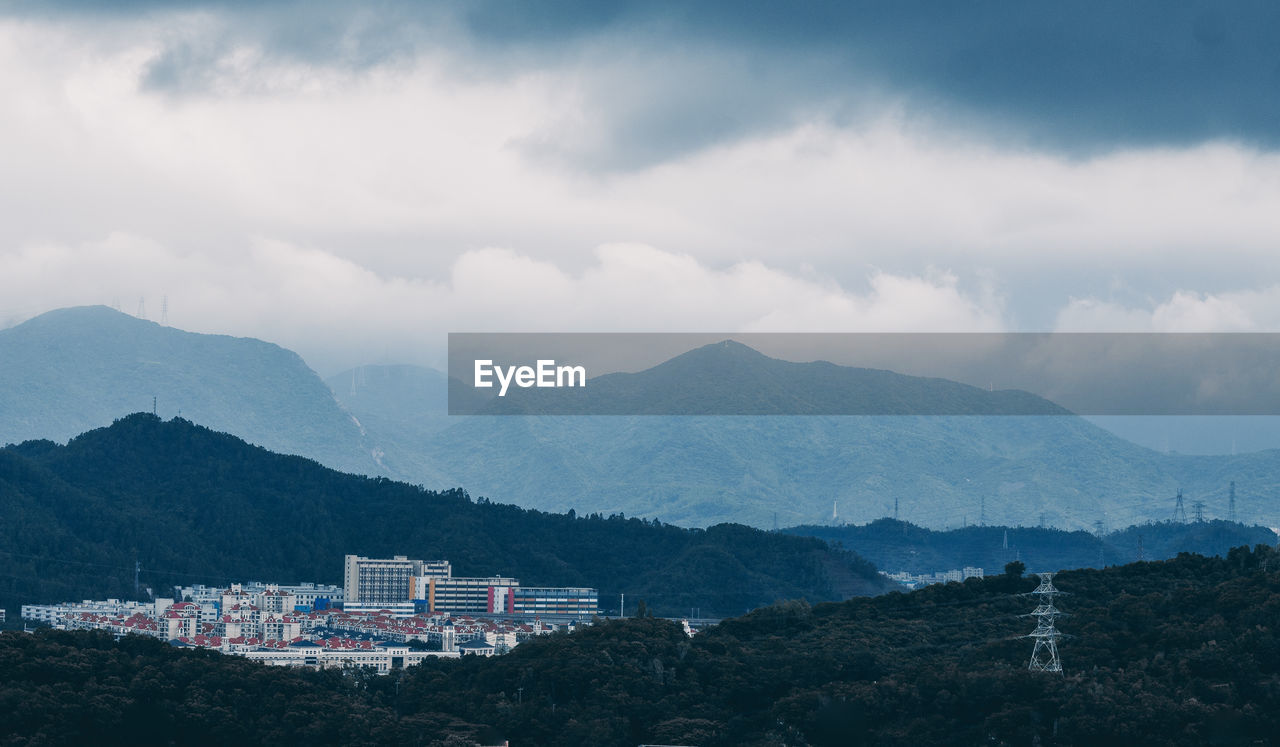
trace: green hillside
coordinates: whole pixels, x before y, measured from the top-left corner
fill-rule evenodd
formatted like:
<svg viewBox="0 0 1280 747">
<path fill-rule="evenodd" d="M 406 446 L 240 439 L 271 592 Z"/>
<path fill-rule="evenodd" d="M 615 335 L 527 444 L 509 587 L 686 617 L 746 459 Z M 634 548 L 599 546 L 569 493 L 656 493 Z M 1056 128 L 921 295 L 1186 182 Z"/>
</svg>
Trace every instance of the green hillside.
<svg viewBox="0 0 1280 747">
<path fill-rule="evenodd" d="M 645 599 L 650 608 L 676 615 L 698 606 L 708 615 L 735 614 L 780 599 L 801 597 L 816 601 L 882 591 L 888 586 L 866 562 L 815 539 L 775 535 L 735 524 L 695 531 L 624 516 L 548 514 L 471 498 L 460 489 L 439 493 L 382 478 L 367 478 L 338 473 L 306 459 L 275 454 L 186 421 L 136 414 L 71 440 L 67 446 L 35 441 L 0 449 L 0 601 L 15 619 L 19 603 L 131 596 L 134 558 L 143 565 L 142 583 L 161 595 L 176 583 L 264 580 L 340 583 L 343 554 L 448 558 L 459 575 L 509 574 L 530 585 L 589 586 L 600 589 L 602 607 L 616 609 L 619 593 L 627 593 L 629 605 Z"/>
</svg>

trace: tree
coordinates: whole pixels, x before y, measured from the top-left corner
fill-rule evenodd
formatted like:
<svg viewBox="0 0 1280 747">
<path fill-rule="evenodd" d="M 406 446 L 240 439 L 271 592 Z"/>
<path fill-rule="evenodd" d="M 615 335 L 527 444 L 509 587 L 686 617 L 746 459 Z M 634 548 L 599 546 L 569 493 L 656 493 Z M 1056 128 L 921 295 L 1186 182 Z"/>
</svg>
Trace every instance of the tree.
<svg viewBox="0 0 1280 747">
<path fill-rule="evenodd" d="M 1026 570 L 1025 564 L 1019 560 L 1015 560 L 1008 563 L 1004 566 L 1004 571 L 1006 575 L 1015 578 L 1020 578 Z"/>
</svg>

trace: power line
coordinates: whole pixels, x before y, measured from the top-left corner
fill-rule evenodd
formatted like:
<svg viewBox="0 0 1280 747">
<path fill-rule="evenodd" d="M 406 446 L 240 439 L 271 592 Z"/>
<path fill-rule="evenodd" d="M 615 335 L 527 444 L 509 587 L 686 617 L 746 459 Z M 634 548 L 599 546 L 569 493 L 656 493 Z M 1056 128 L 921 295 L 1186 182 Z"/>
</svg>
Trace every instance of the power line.
<svg viewBox="0 0 1280 747">
<path fill-rule="evenodd" d="M 1063 636 L 1055 627 L 1055 618 L 1065 615 L 1054 606 L 1054 598 L 1061 593 L 1053 586 L 1052 579 L 1055 574 L 1049 571 L 1036 574 L 1041 580 L 1040 585 L 1029 594 L 1038 596 L 1040 601 L 1034 611 L 1025 616 L 1037 618 L 1037 628 L 1026 636 L 1035 640 L 1033 651 L 1028 667 L 1029 671 L 1042 671 L 1062 675 L 1062 668 L 1057 646 L 1057 641 Z"/>
</svg>

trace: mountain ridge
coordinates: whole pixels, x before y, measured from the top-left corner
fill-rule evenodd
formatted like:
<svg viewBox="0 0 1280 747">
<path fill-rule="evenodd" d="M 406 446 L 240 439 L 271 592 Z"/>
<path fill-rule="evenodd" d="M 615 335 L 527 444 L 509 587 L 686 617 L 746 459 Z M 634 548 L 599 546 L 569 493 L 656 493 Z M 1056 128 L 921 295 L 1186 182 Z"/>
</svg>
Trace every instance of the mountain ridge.
<svg viewBox="0 0 1280 747">
<path fill-rule="evenodd" d="M 882 369 L 845 366 L 825 361 L 796 362 L 771 357 L 736 341 L 725 340 L 695 348 L 644 370 L 632 373 L 607 373 L 590 379 L 586 388 L 522 389 L 511 387 L 503 397 L 489 397 L 474 414 L 631 415 L 1067 415 L 1071 412 L 1042 397 L 1020 390 L 989 391 L 947 379 L 913 376 Z M 466 401 L 463 408 L 453 406 L 451 413 L 473 414 Z"/>
<path fill-rule="evenodd" d="M 531 585 L 598 587 L 606 610 L 623 593 L 674 615 L 695 605 L 724 615 L 786 598 L 839 599 L 851 591 L 874 593 L 891 587 L 863 560 L 811 538 L 783 537 L 735 524 L 692 530 L 616 514 L 549 514 L 471 497 L 460 489 L 439 492 L 391 480 L 339 473 L 307 458 L 275 453 L 177 417 L 168 421 L 139 412 L 71 439 L 66 446 L 34 440 L 0 449 L 0 541 L 0 603 L 16 610 L 16 604 L 132 595 L 133 562 L 141 562 L 143 582 L 157 591 L 178 581 L 216 583 L 257 579 L 340 583 L 342 556 L 351 553 L 383 558 L 398 554 L 451 560 L 457 575 L 512 575 Z"/>
<path fill-rule="evenodd" d="M 188 332 L 130 316 L 100 305 L 53 310 L 0 332 L 0 376 L 12 384 L 0 392 L 0 443 L 16 443 L 37 437 L 62 442 L 84 431 L 107 425 L 127 413 L 155 407 L 159 413 L 187 416 L 278 451 L 308 456 L 349 471 L 378 474 L 382 469 L 357 421 L 343 410 L 332 392 L 295 352 L 270 342 L 249 338 Z"/>
</svg>

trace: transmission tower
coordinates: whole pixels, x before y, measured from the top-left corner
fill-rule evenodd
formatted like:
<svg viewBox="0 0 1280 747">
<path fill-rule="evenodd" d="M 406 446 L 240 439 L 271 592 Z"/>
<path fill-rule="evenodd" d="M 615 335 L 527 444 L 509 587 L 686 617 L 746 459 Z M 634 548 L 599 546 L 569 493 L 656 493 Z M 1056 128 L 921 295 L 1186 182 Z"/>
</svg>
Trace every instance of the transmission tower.
<svg viewBox="0 0 1280 747">
<path fill-rule="evenodd" d="M 894 505 L 894 519 L 895 521 L 899 520 L 899 499 L 895 496 Z"/>
<path fill-rule="evenodd" d="M 985 496 L 981 496 L 980 509 L 979 526 L 986 526 L 985 501 Z"/>
<path fill-rule="evenodd" d="M 1040 579 L 1040 585 L 1029 594 L 1037 596 L 1039 601 L 1035 610 L 1023 617 L 1035 617 L 1037 621 L 1036 629 L 1026 637 L 1034 639 L 1034 648 L 1028 667 L 1030 671 L 1052 672 L 1062 676 L 1062 667 L 1056 642 L 1064 635 L 1056 629 L 1055 619 L 1066 615 L 1054 606 L 1054 598 L 1062 593 L 1053 586 L 1052 579 L 1055 573 L 1049 572 L 1035 573 Z"/>
<path fill-rule="evenodd" d="M 1182 491 L 1180 487 L 1177 492 L 1175 508 L 1173 520 L 1176 523 L 1187 523 L 1187 518 Z"/>
<path fill-rule="evenodd" d="M 1204 511 L 1205 504 L 1203 500 L 1197 500 L 1193 502 L 1193 508 L 1195 520 L 1198 524 L 1204 522 Z"/>
<path fill-rule="evenodd" d="M 137 312 L 136 317 L 140 319 L 146 319 L 146 313 L 145 298 L 140 295 L 139 299 Z"/>
<path fill-rule="evenodd" d="M 1230 480 L 1229 487 L 1229 498 L 1228 515 L 1230 522 L 1237 523 L 1235 482 Z"/>
<path fill-rule="evenodd" d="M 160 324 L 163 326 L 168 326 L 168 315 L 167 294 L 162 297 L 160 320 Z"/>
</svg>

